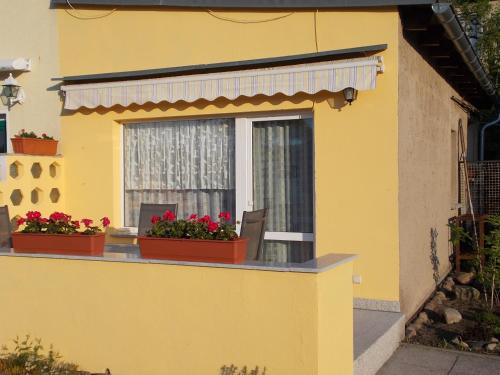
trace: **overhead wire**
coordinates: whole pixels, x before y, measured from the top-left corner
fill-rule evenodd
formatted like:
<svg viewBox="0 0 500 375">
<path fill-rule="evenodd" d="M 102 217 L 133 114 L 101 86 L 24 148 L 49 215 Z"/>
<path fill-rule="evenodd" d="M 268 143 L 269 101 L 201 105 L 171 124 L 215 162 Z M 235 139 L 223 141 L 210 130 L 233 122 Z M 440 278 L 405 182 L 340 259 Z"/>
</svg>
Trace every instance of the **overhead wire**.
<svg viewBox="0 0 500 375">
<path fill-rule="evenodd" d="M 75 13 L 70 12 L 68 9 L 64 9 L 67 14 L 77 19 L 84 20 L 90 20 L 104 18 L 114 13 L 117 9 L 118 8 L 115 8 L 103 14 L 95 16 L 87 16 L 79 15 L 79 10 L 78 10 L 71 4 L 69 0 L 66 0 L 67 5 L 72 9 Z"/>
<path fill-rule="evenodd" d="M 295 12 L 291 12 L 284 15 L 277 16 L 272 18 L 255 20 L 236 19 L 234 18 L 222 16 L 217 14 L 213 11 L 209 9 L 206 9 L 206 12 L 213 17 L 217 19 L 229 22 L 245 24 L 255 24 L 262 23 L 271 22 L 286 18 L 294 14 L 295 14 Z"/>
</svg>

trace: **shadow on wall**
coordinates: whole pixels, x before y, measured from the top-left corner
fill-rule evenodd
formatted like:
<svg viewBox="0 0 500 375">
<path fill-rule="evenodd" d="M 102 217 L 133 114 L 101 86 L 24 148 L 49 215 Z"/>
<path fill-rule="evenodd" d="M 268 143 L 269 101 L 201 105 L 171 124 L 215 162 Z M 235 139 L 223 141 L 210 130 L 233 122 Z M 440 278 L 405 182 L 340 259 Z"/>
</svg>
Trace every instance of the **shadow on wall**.
<svg viewBox="0 0 500 375">
<path fill-rule="evenodd" d="M 433 272 L 433 278 L 436 285 L 437 286 L 439 282 L 440 279 L 439 268 L 440 263 L 439 258 L 437 254 L 437 242 L 438 232 L 436 228 L 431 228 L 430 233 L 431 238 L 430 247 L 431 252 L 430 254 L 430 258 L 432 266 Z"/>
</svg>

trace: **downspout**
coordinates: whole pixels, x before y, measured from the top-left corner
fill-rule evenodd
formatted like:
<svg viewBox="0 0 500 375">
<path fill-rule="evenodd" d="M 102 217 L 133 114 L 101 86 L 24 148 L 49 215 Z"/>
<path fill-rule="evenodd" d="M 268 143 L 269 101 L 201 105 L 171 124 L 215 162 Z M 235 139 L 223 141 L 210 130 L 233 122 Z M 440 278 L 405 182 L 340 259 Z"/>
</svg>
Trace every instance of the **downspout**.
<svg viewBox="0 0 500 375">
<path fill-rule="evenodd" d="M 500 125 L 500 113 L 497 118 L 494 120 L 484 125 L 481 130 L 480 137 L 480 161 L 484 161 L 485 137 L 485 133 L 486 129 L 492 126 L 499 125 Z"/>
<path fill-rule="evenodd" d="M 432 9 L 438 20 L 445 30 L 447 35 L 451 39 L 459 53 L 485 92 L 490 96 L 494 96 L 495 90 L 493 85 L 481 64 L 470 42 L 454 12 L 454 11 L 450 3 L 433 3 Z"/>
</svg>

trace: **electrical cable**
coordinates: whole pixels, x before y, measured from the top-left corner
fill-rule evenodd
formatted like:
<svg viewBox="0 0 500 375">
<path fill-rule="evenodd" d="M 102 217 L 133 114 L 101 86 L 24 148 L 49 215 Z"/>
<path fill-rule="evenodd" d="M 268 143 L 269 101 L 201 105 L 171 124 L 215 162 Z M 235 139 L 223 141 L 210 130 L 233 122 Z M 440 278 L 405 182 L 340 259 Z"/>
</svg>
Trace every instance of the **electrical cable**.
<svg viewBox="0 0 500 375">
<path fill-rule="evenodd" d="M 270 22 L 286 18 L 294 14 L 296 12 L 291 12 L 287 14 L 267 19 L 255 20 L 240 20 L 228 17 L 221 16 L 216 14 L 211 10 L 206 8 L 206 12 L 213 17 L 220 20 L 236 23 L 247 24 L 254 24 Z"/>
<path fill-rule="evenodd" d="M 68 9 L 64 9 L 67 14 L 77 19 L 84 20 L 90 20 L 104 18 L 110 15 L 115 12 L 118 8 L 115 8 L 110 11 L 104 14 L 96 16 L 84 16 L 76 14 L 71 13 Z M 67 5 L 75 12 L 78 13 L 78 10 L 71 4 L 69 0 L 66 0 Z"/>
</svg>

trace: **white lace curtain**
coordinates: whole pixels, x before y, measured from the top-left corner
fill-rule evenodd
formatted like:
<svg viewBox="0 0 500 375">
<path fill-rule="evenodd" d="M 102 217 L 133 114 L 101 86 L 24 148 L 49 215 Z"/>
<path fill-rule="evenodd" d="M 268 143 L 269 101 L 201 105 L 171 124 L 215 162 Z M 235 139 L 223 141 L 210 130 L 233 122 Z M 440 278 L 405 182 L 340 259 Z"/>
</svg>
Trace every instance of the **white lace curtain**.
<svg viewBox="0 0 500 375">
<path fill-rule="evenodd" d="M 254 122 L 253 129 L 253 180 L 254 208 L 268 208 L 268 216 L 266 222 L 266 231 L 277 232 L 313 233 L 313 128 L 312 119 L 295 119 L 290 120 L 264 121 Z M 266 260 L 285 262 L 300 262 L 310 259 L 313 255 L 313 242 L 273 241 L 265 241 L 264 256 Z"/>
<path fill-rule="evenodd" d="M 234 160 L 235 144 L 234 119 L 208 119 L 152 122 L 129 124 L 125 126 L 124 148 L 125 180 L 125 226 L 137 226 L 140 203 L 178 203 L 178 217 L 186 217 L 193 212 L 199 215 L 209 214 L 215 218 L 220 211 L 235 211 L 235 183 Z"/>
</svg>

